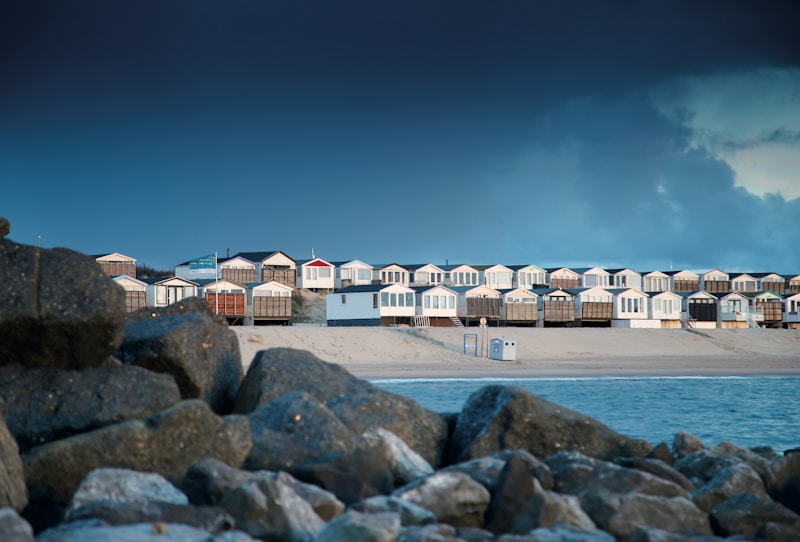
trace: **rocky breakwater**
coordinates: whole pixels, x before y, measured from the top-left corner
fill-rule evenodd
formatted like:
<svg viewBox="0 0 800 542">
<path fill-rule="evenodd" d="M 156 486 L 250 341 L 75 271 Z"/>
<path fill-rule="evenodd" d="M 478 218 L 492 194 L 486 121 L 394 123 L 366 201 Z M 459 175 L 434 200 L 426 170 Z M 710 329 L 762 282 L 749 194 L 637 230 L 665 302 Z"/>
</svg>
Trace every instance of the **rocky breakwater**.
<svg viewBox="0 0 800 542">
<path fill-rule="evenodd" d="M 800 453 L 778 454 L 768 448 L 749 450 L 728 442 L 711 448 L 686 432 L 656 446 L 620 434 L 594 420 L 512 386 L 490 386 L 473 393 L 460 413 L 434 413 L 405 398 L 387 392 L 301 350 L 273 349 L 259 352 L 244 376 L 235 336 L 202 299 L 189 299 L 168 307 L 125 315 L 122 294 L 89 257 L 65 250 L 46 251 L 0 239 L 0 287 L 27 303 L 0 304 L 0 398 L 0 539 L 14 541 L 249 541 L 457 541 L 618 540 L 651 541 L 736 539 L 797 540 L 800 535 Z M 59 273 L 41 273 L 51 256 L 57 259 Z M 58 309 L 42 293 L 57 292 Z"/>
</svg>

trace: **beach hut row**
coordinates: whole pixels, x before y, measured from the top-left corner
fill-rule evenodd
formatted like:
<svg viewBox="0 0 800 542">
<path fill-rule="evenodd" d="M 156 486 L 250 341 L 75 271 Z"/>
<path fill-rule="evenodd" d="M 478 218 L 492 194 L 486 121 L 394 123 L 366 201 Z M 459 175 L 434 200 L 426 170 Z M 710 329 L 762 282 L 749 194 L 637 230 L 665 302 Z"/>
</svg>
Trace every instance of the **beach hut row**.
<svg viewBox="0 0 800 542">
<path fill-rule="evenodd" d="M 117 253 L 96 256 L 98 262 L 110 276 L 115 276 L 129 294 L 129 309 L 170 303 L 191 295 L 202 295 L 234 323 L 287 323 L 291 317 L 291 293 L 301 288 L 340 296 L 327 297 L 328 325 L 362 325 L 378 323 L 394 325 L 471 325 L 482 320 L 500 325 L 655 327 L 800 327 L 800 275 L 782 275 L 775 273 L 727 273 L 717 269 L 699 274 L 688 270 L 639 272 L 633 269 L 573 268 L 565 267 L 543 268 L 533 265 L 433 265 L 369 264 L 360 260 L 330 261 L 319 258 L 297 261 L 281 251 L 243 252 L 219 259 L 218 269 L 192 270 L 190 261 L 176 265 L 173 277 L 143 280 L 135 289 L 135 260 Z M 401 286 L 414 295 L 412 303 L 399 304 L 398 292 L 384 291 L 387 286 Z M 261 297 L 288 297 L 288 310 L 278 303 L 268 305 Z M 424 294 L 436 286 L 451 293 Z M 448 308 L 433 299 L 442 296 Z M 388 305 L 381 304 L 386 293 Z"/>
</svg>

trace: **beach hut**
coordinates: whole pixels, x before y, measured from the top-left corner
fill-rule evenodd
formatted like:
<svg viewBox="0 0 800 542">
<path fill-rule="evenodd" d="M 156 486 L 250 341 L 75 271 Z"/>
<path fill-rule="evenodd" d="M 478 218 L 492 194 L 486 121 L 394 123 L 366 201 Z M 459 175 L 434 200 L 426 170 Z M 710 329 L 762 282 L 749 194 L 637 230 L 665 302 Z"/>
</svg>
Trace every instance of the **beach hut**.
<svg viewBox="0 0 800 542">
<path fill-rule="evenodd" d="M 271 281 L 266 283 L 254 283 L 246 284 L 247 306 L 246 310 L 245 325 L 287 325 L 292 317 L 292 298 L 293 288 L 276 281 Z"/>
<path fill-rule="evenodd" d="M 634 270 L 629 268 L 616 268 L 612 269 L 605 269 L 605 271 L 609 273 L 609 287 L 616 288 L 634 288 L 641 291 L 643 287 L 642 275 Z"/>
<path fill-rule="evenodd" d="M 476 325 L 483 317 L 488 321 L 499 322 L 500 314 L 500 292 L 486 286 L 481 285 L 472 287 L 464 286 L 450 288 L 458 294 L 457 311 L 458 318 L 467 326 Z"/>
<path fill-rule="evenodd" d="M 328 326 L 347 326 L 412 325 L 416 310 L 414 289 L 398 284 L 385 285 L 381 284 L 373 284 L 358 286 L 350 286 L 326 295 L 326 317 Z"/>
<path fill-rule="evenodd" d="M 132 278 L 136 278 L 136 259 L 119 253 L 109 253 L 94 255 L 93 256 L 105 274 L 110 277 L 125 275 Z"/>
<path fill-rule="evenodd" d="M 700 279 L 698 274 L 688 270 L 670 270 L 664 272 L 670 279 L 670 291 L 673 291 L 677 293 L 688 293 L 700 291 Z"/>
<path fill-rule="evenodd" d="M 197 295 L 206 299 L 212 311 L 227 318 L 229 324 L 242 324 L 246 316 L 249 316 L 246 307 L 246 286 L 242 284 L 225 279 L 197 279 L 198 291 Z"/>
<path fill-rule="evenodd" d="M 380 264 L 374 266 L 374 279 L 381 284 L 399 284 L 408 287 L 410 282 L 410 274 L 408 269 L 396 263 L 392 263 L 390 264 Z"/>
<path fill-rule="evenodd" d="M 546 270 L 535 265 L 530 264 L 526 265 L 512 265 L 508 266 L 513 272 L 512 288 L 523 288 L 529 290 L 543 288 L 547 288 L 546 275 Z"/>
<path fill-rule="evenodd" d="M 787 293 L 791 294 L 795 294 L 800 293 L 800 275 L 785 275 L 784 278 L 786 282 L 787 286 Z"/>
<path fill-rule="evenodd" d="M 719 269 L 713 269 L 701 275 L 701 290 L 705 291 L 709 293 L 720 294 L 731 292 L 731 283 L 729 274 Z"/>
<path fill-rule="evenodd" d="M 125 293 L 125 303 L 127 312 L 132 312 L 147 306 L 146 299 L 146 295 L 147 283 L 141 280 L 123 274 L 115 276 L 110 279 L 122 287 Z"/>
<path fill-rule="evenodd" d="M 747 292 L 744 294 L 752 298 L 755 305 L 755 309 L 763 315 L 762 326 L 773 328 L 782 326 L 784 309 L 783 296 L 770 291 L 762 291 L 753 293 Z"/>
<path fill-rule="evenodd" d="M 620 288 L 612 289 L 606 289 L 612 296 L 613 307 L 612 312 L 611 327 L 620 328 L 661 328 L 661 321 L 657 319 L 652 318 L 648 306 L 649 296 L 637 288 Z"/>
<path fill-rule="evenodd" d="M 331 262 L 335 268 L 335 273 L 334 288 L 338 290 L 342 288 L 354 285 L 367 285 L 373 283 L 373 278 L 374 270 L 373 266 L 360 260 L 352 260 L 348 261 Z"/>
<path fill-rule="evenodd" d="M 458 294 L 451 289 L 442 285 L 426 286 L 414 287 L 416 308 L 415 315 L 415 326 L 450 327 L 456 327 L 461 326 L 457 310 Z"/>
<path fill-rule="evenodd" d="M 257 282 L 257 267 L 256 263 L 242 256 L 233 256 L 235 257 L 226 258 L 218 262 L 218 266 L 220 271 L 220 278 L 242 284 Z"/>
<path fill-rule="evenodd" d="M 608 287 L 610 283 L 610 273 L 599 267 L 572 268 L 579 276 L 579 288 Z"/>
<path fill-rule="evenodd" d="M 580 278 L 578 272 L 566 267 L 552 267 L 550 268 L 545 268 L 547 273 L 546 278 L 547 283 L 550 288 L 559 288 L 563 289 L 574 288 L 578 288 Z"/>
<path fill-rule="evenodd" d="M 490 288 L 497 290 L 507 290 L 513 288 L 513 279 L 514 273 L 510 268 L 499 264 L 484 266 L 474 266 L 478 271 L 479 275 L 478 279 L 480 284 L 486 285 Z"/>
<path fill-rule="evenodd" d="M 724 328 L 737 328 L 756 327 L 763 322 L 763 314 L 756 308 L 753 300 L 746 295 L 740 292 L 714 293 L 719 299 L 719 327 Z"/>
<path fill-rule="evenodd" d="M 681 328 L 682 297 L 674 292 L 663 291 L 657 292 L 645 292 L 649 295 L 648 303 L 649 317 L 660 322 L 660 328 Z"/>
<path fill-rule="evenodd" d="M 413 287 L 422 287 L 439 285 L 444 283 L 445 272 L 442 268 L 430 263 L 425 264 L 421 264 L 405 265 L 404 267 L 409 270 L 409 285 Z"/>
<path fill-rule="evenodd" d="M 712 329 L 718 327 L 718 310 L 719 300 L 715 295 L 707 292 L 699 291 L 693 292 L 675 292 L 682 296 L 682 310 L 681 321 L 683 326 L 694 328 Z"/>
<path fill-rule="evenodd" d="M 800 329 L 800 292 L 788 295 L 784 300 L 783 327 L 790 329 Z"/>
<path fill-rule="evenodd" d="M 253 281 L 242 281 L 246 284 L 250 282 L 259 282 L 266 283 L 274 281 L 293 288 L 297 285 L 297 261 L 283 252 L 279 250 L 277 251 L 257 251 L 239 252 L 233 257 L 241 257 L 256 264 L 256 273 Z"/>
<path fill-rule="evenodd" d="M 591 288 L 565 289 L 574 295 L 575 299 L 575 326 L 580 327 L 610 327 L 613 314 L 613 295 L 606 289 L 598 287 Z"/>
<path fill-rule="evenodd" d="M 464 287 L 477 286 L 479 284 L 479 274 L 478 270 L 471 266 L 464 264 L 447 264 L 441 267 L 445 273 L 444 280 L 444 285 L 451 287 Z"/>
<path fill-rule="evenodd" d="M 670 289 L 671 281 L 669 275 L 661 271 L 652 271 L 643 274 L 643 291 L 650 293 L 671 291 Z"/>
<path fill-rule="evenodd" d="M 508 326 L 536 326 L 539 320 L 538 299 L 538 295 L 530 290 L 522 288 L 499 290 L 501 294 L 501 303 L 500 307 L 501 313 L 500 319 Z"/>
<path fill-rule="evenodd" d="M 559 288 L 543 288 L 530 290 L 537 295 L 539 318 L 538 327 L 570 327 L 574 325 L 575 317 L 575 302 L 574 295 L 563 289 Z"/>
<path fill-rule="evenodd" d="M 758 278 L 748 273 L 731 274 L 731 291 L 747 293 L 752 293 L 760 291 Z"/>
<path fill-rule="evenodd" d="M 140 280 L 146 283 L 146 303 L 148 307 L 164 307 L 189 297 L 198 296 L 198 283 L 179 277 L 167 277 L 165 278 L 145 278 Z"/>
<path fill-rule="evenodd" d="M 749 274 L 757 280 L 757 285 L 758 291 L 770 291 L 781 296 L 783 296 L 787 291 L 785 278 L 779 274 L 771 272 L 758 272 Z"/>
<path fill-rule="evenodd" d="M 297 261 L 297 288 L 319 291 L 332 292 L 335 288 L 335 269 L 332 264 L 320 258 L 316 258 L 309 260 L 303 260 Z"/>
</svg>

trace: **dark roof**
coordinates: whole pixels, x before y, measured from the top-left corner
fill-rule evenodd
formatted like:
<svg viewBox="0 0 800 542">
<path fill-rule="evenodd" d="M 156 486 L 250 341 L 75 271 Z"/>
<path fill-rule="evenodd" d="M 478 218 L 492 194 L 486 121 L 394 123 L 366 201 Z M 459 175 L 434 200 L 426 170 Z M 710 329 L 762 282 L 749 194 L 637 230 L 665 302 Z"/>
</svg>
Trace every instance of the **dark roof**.
<svg viewBox="0 0 800 542">
<path fill-rule="evenodd" d="M 530 291 L 540 296 L 547 295 L 557 291 L 562 291 L 570 295 L 573 295 L 568 290 L 560 288 L 538 288 L 536 289 L 531 289 Z"/>
<path fill-rule="evenodd" d="M 334 292 L 336 294 L 343 293 L 341 294 L 347 293 L 370 292 L 376 292 L 381 290 L 392 285 L 382 284 L 369 284 L 367 285 L 354 285 L 348 286 L 344 288 L 339 289 Z"/>
<path fill-rule="evenodd" d="M 257 251 L 255 252 L 240 252 L 236 253 L 233 257 L 242 257 L 247 259 L 253 262 L 259 262 L 264 260 L 278 253 L 282 253 L 294 261 L 296 261 L 295 259 L 281 251 Z"/>
</svg>

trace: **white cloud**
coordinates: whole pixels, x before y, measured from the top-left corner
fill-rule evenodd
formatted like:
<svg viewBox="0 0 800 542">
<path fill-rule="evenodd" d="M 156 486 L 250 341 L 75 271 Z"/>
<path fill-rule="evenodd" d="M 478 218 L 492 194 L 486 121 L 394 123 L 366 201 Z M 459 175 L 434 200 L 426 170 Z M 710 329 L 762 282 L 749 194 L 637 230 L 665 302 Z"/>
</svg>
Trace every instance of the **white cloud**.
<svg viewBox="0 0 800 542">
<path fill-rule="evenodd" d="M 798 68 L 786 69 L 765 68 L 756 71 L 719 74 L 703 77 L 684 77 L 664 83 L 651 93 L 655 105 L 665 114 L 677 119 L 692 131 L 692 146 L 705 149 L 716 158 L 726 161 L 736 173 L 736 184 L 759 196 L 771 193 L 779 193 L 788 200 L 800 197 L 800 72 Z"/>
</svg>

